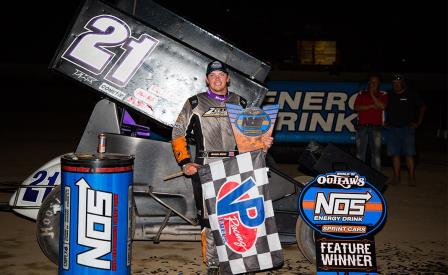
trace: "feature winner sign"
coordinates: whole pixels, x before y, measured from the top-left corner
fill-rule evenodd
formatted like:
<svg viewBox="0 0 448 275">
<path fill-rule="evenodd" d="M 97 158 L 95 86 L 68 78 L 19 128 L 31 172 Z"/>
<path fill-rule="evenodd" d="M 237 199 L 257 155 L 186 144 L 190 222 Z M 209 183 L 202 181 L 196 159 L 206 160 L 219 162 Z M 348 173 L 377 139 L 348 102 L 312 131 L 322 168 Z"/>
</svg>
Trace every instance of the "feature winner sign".
<svg viewBox="0 0 448 275">
<path fill-rule="evenodd" d="M 348 272 L 348 274 L 356 274 L 360 272 L 364 274 L 377 274 L 374 239 L 373 235 L 384 223 L 386 215 L 386 203 L 381 193 L 362 176 L 355 172 L 339 171 L 318 176 L 303 189 L 299 198 L 299 213 L 306 223 L 316 231 L 316 252 L 317 274 L 338 274 L 335 272 Z"/>
</svg>

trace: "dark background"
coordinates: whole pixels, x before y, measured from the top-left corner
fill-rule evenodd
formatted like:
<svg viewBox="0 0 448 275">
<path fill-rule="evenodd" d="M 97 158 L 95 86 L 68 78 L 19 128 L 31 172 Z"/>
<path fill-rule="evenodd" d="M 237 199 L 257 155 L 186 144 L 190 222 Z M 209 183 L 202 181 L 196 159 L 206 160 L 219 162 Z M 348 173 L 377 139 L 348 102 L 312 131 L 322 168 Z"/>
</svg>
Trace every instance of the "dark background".
<svg viewBox="0 0 448 275">
<path fill-rule="evenodd" d="M 423 126 L 433 136 L 438 129 L 446 129 L 447 105 L 447 1 L 377 1 L 373 2 L 357 1 L 222 1 L 185 1 L 159 0 L 160 4 L 262 60 L 271 64 L 273 72 L 293 71 L 299 74 L 305 71 L 337 76 L 349 72 L 367 74 L 374 71 L 389 75 L 393 72 L 401 72 L 408 76 L 416 76 L 420 82 L 419 91 L 423 96 L 429 108 Z M 78 121 L 73 121 L 82 129 L 94 105 L 100 97 L 80 83 L 69 80 L 49 70 L 48 66 L 51 60 L 83 1 L 79 0 L 59 1 L 6 1 L 2 6 L 3 13 L 0 19 L 2 39 L 0 46 L 0 71 L 2 87 L 2 113 L 11 112 L 15 115 L 2 115 L 3 121 L 7 117 L 19 117 L 19 123 L 33 121 L 33 112 L 79 112 Z M 302 66 L 297 61 L 297 40 L 336 40 L 339 53 L 338 63 L 333 66 Z M 9 126 L 18 122 L 8 119 Z M 298 77 L 292 80 L 306 80 Z M 113 4 L 117 0 L 107 0 Z"/>
<path fill-rule="evenodd" d="M 178 1 L 167 0 L 158 2 L 169 9 L 256 56 L 271 63 L 275 69 L 283 62 L 294 62 L 297 49 L 296 40 L 336 40 L 340 51 L 340 69 L 344 71 L 364 71 L 368 70 L 412 72 L 446 72 L 447 50 L 447 2 L 442 0 L 430 1 L 377 1 L 373 2 L 357 1 L 224 1 Z M 67 0 L 63 1 L 8 1 L 3 5 L 2 24 L 1 63 L 31 63 L 48 64 L 71 21 L 76 15 L 76 10 L 83 1 L 79 0 Z M 110 0 L 106 1 L 114 4 L 115 0 Z"/>
<path fill-rule="evenodd" d="M 207 7 L 210 12 L 204 12 L 190 2 L 160 1 L 166 6 L 182 15 L 214 30 L 218 33 L 258 56 L 268 60 L 274 65 L 293 59 L 296 53 L 296 40 L 336 40 L 341 51 L 341 69 L 351 71 L 375 70 L 382 71 L 446 72 L 446 58 L 447 10 L 446 1 L 432 1 L 428 2 L 418 1 L 376 1 L 372 2 L 358 1 L 269 1 L 262 3 L 251 1 L 215 1 L 203 2 L 202 7 Z"/>
</svg>

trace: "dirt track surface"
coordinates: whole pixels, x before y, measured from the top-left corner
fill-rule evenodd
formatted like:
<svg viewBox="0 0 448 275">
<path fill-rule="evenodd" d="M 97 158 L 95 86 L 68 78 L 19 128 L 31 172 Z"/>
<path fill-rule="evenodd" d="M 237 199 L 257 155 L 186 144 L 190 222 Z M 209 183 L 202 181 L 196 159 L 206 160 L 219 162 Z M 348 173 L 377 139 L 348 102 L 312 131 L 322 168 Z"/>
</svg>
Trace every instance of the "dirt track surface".
<svg viewBox="0 0 448 275">
<path fill-rule="evenodd" d="M 389 186 L 385 193 L 386 200 L 388 204 L 388 217 L 385 226 L 376 237 L 376 251 L 379 274 L 448 274 L 447 245 L 448 234 L 447 221 L 447 165 L 446 152 L 433 143 L 432 146 L 422 148 L 419 163 L 417 167 L 418 183 L 417 187 L 408 187 L 404 175 L 402 184 Z M 22 134 L 20 125 L 16 126 L 9 125 L 8 133 L 1 134 L 2 154 L 0 158 L 0 183 L 22 180 L 47 161 L 61 154 L 72 151 L 81 133 L 78 126 L 72 129 L 54 130 L 49 126 L 45 127 L 37 126 L 32 127 L 26 136 Z M 9 212 L 0 212 L 0 271 L 0 275 L 19 274 L 28 275 L 57 274 L 57 267 L 45 257 L 40 250 L 35 237 L 35 222 L 28 220 Z M 201 263 L 199 242 L 165 242 L 154 244 L 150 242 L 139 241 L 133 243 L 132 274 L 204 274 L 205 268 Z M 284 246 L 285 265 L 280 269 L 259 274 L 315 274 L 315 267 L 306 261 L 295 245 Z M 33 120 L 51 123 L 62 123 L 73 120 L 75 124 L 82 124 L 77 116 L 68 114 L 58 117 L 48 117 L 48 114 L 35 114 Z M 297 165 L 283 164 L 280 166 L 284 172 L 295 177 L 301 173 L 297 171 Z M 385 167 L 383 172 L 387 175 L 391 176 L 391 167 Z M 1 201 L 6 200 L 9 196 L 1 195 Z"/>
</svg>

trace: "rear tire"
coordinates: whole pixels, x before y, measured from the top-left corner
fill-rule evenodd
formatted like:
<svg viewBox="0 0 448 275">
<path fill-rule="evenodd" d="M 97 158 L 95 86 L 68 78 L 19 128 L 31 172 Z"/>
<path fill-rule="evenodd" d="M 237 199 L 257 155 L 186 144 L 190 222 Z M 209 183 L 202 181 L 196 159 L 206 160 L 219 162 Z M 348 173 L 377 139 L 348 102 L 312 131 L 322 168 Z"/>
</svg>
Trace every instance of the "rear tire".
<svg viewBox="0 0 448 275">
<path fill-rule="evenodd" d="M 296 223 L 296 237 L 298 248 L 309 262 L 315 264 L 316 262 L 316 252 L 315 247 L 314 230 L 306 224 L 300 216 L 299 216 Z"/>
<path fill-rule="evenodd" d="M 36 221 L 36 235 L 38 243 L 42 251 L 47 258 L 51 261 L 57 265 L 59 258 L 59 236 L 60 226 L 61 196 L 61 186 L 56 186 L 48 195 L 43 202 L 39 210 Z"/>
</svg>

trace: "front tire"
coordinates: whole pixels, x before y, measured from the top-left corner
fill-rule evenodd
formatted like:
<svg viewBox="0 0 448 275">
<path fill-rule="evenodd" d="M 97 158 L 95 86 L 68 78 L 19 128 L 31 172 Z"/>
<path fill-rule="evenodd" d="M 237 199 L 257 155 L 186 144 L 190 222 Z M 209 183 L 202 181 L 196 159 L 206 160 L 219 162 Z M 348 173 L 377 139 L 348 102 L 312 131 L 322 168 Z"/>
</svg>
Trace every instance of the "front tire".
<svg viewBox="0 0 448 275">
<path fill-rule="evenodd" d="M 48 195 L 43 202 L 39 210 L 36 221 L 36 235 L 38 243 L 42 251 L 47 258 L 51 261 L 57 265 L 59 258 L 59 240 L 60 222 L 61 200 L 61 186 L 56 186 Z"/>
<path fill-rule="evenodd" d="M 296 223 L 296 237 L 298 248 L 309 262 L 315 264 L 316 262 L 316 254 L 315 245 L 314 230 L 306 224 L 300 216 L 299 216 Z"/>
</svg>

